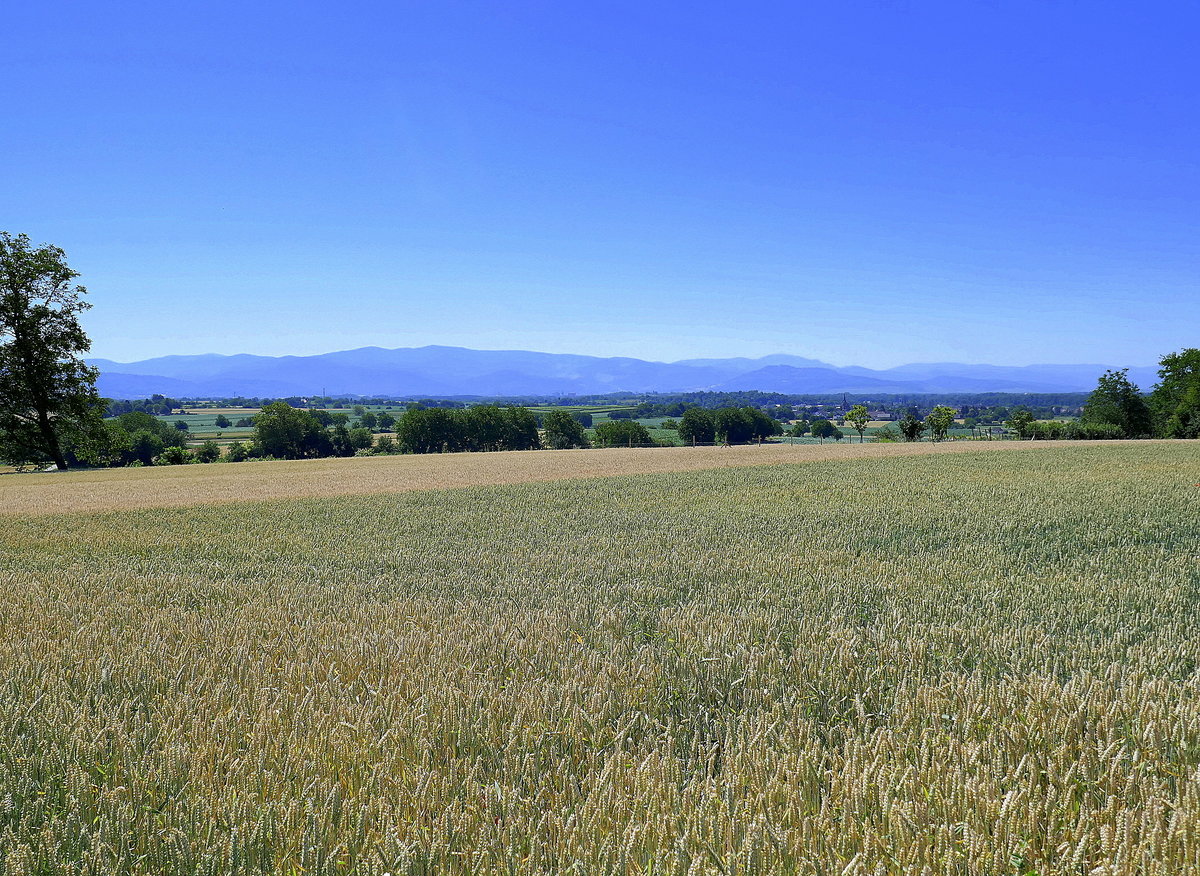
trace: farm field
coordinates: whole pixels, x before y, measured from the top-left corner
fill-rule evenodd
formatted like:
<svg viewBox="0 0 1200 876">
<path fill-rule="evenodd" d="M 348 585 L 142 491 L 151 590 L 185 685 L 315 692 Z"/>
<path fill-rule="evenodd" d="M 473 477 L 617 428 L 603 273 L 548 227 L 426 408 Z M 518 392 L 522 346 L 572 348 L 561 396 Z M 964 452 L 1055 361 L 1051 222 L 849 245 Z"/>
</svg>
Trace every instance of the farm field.
<svg viewBox="0 0 1200 876">
<path fill-rule="evenodd" d="M 408 455 L 287 461 L 250 461 L 232 464 L 105 469 L 0 476 L 0 515 L 17 513 L 38 514 L 196 505 L 202 503 L 385 493 L 629 474 L 683 471 L 878 456 L 882 457 L 981 451 L 1038 452 L 1042 447 L 1029 442 L 884 444 L 851 448 L 848 443 L 804 446 L 774 444 L 725 447 L 609 449 Z"/>
<path fill-rule="evenodd" d="M 1200 454 L 1187 442 L 1000 443 L 720 449 L 727 467 L 616 474 L 624 458 L 687 469 L 706 449 L 480 454 L 479 481 L 529 458 L 528 482 L 432 490 L 447 473 L 404 468 L 422 457 L 228 465 L 0 478 L 0 587 L 0 873 L 176 874 L 345 873 L 940 874 L 1098 876 L 1200 873 Z M 50 487 L 72 483 L 85 508 L 146 507 L 47 515 L 70 504 Z M 569 466 L 544 459 L 609 469 L 615 476 L 543 480 Z M 342 494 L 288 499 L 313 485 L 350 485 Z M 205 478 L 244 478 L 243 490 L 204 487 Z M 175 495 L 218 504 L 171 507 Z M 369 493 L 368 463 L 386 488 Z"/>
</svg>

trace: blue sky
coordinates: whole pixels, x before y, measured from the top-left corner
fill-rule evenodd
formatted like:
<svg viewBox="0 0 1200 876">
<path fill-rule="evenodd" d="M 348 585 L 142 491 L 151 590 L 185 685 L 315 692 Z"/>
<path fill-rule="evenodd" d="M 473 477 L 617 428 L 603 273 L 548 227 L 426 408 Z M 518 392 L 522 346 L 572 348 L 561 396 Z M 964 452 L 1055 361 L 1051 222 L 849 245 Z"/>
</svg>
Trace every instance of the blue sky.
<svg viewBox="0 0 1200 876">
<path fill-rule="evenodd" d="M 662 358 L 790 353 L 875 368 L 913 361 L 1155 363 L 1161 354 L 1200 342 L 1200 114 L 1194 46 L 1200 12 L 1194 4 L 1074 2 L 719 3 L 66 3 L 49 1 L 6 8 L 0 51 L 5 97 L 0 119 L 0 228 L 63 246 L 95 305 L 85 319 L 95 355 L 124 361 L 172 353 L 306 354 L 362 346 L 458 345 Z"/>
</svg>

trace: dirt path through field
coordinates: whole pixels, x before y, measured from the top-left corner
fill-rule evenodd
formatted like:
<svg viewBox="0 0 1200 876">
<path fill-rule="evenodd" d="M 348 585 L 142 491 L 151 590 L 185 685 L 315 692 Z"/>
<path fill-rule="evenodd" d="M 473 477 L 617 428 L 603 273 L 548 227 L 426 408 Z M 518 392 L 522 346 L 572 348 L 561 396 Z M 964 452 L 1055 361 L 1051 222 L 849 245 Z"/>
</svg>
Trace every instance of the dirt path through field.
<svg viewBox="0 0 1200 876">
<path fill-rule="evenodd" d="M 1101 442 L 1026 442 L 1004 441 L 901 444 L 771 444 L 762 446 L 628 449 L 437 454 L 136 468 L 0 476 L 0 514 L 54 514 L 337 495 L 361 495 L 580 478 L 834 460 L 968 452 L 1036 452 L 1039 448 L 1068 446 L 1074 444 L 1094 446 Z"/>
</svg>

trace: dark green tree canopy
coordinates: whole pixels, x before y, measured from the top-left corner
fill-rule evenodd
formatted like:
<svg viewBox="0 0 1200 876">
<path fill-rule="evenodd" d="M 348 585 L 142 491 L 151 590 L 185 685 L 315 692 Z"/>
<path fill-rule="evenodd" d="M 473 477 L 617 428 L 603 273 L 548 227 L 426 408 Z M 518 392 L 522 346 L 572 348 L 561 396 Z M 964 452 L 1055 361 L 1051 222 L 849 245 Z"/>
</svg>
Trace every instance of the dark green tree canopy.
<svg viewBox="0 0 1200 876">
<path fill-rule="evenodd" d="M 1172 438 L 1200 438 L 1200 349 L 1189 348 L 1176 353 L 1168 354 L 1161 359 L 1159 372 L 1160 382 L 1152 392 L 1150 401 L 1160 434 Z"/>
<path fill-rule="evenodd" d="M 712 411 L 698 407 L 689 407 L 684 411 L 678 429 L 680 438 L 687 443 L 712 443 L 715 439 L 715 419 Z"/>
<path fill-rule="evenodd" d="M 825 438 L 834 437 L 838 431 L 837 427 L 828 419 L 819 418 L 812 421 L 810 425 L 812 437 L 820 438 L 823 442 Z"/>
<path fill-rule="evenodd" d="M 1027 408 L 1021 407 L 1014 409 L 1005 424 L 1007 428 L 1016 434 L 1021 440 L 1030 437 L 1032 427 L 1035 421 L 1032 413 Z"/>
<path fill-rule="evenodd" d="M 607 420 L 596 425 L 595 430 L 596 443 L 602 446 L 640 446 L 653 444 L 653 440 L 644 425 L 635 421 L 626 419 Z"/>
<path fill-rule="evenodd" d="M 396 424 L 396 444 L 404 453 L 424 453 L 470 451 L 524 450 L 541 448 L 536 416 L 526 408 L 479 405 L 462 410 L 449 410 L 442 408 L 427 408 L 416 404 Z"/>
<path fill-rule="evenodd" d="M 777 421 L 755 407 L 746 406 L 738 408 L 722 408 L 715 411 L 714 417 L 716 436 L 727 444 L 740 444 L 763 440 L 773 435 L 782 434 L 782 428 Z"/>
<path fill-rule="evenodd" d="M 552 449 L 567 449 L 587 447 L 588 441 L 584 427 L 576 418 L 566 411 L 562 410 L 555 410 L 548 413 L 545 418 L 545 436 L 546 444 Z"/>
<path fill-rule="evenodd" d="M 308 411 L 294 408 L 281 401 L 266 406 L 255 417 L 256 442 L 261 448 L 264 455 L 284 459 L 299 459 L 332 455 L 332 442 L 329 434 Z"/>
<path fill-rule="evenodd" d="M 1091 425 L 1108 424 L 1118 426 L 1125 437 L 1134 438 L 1150 436 L 1155 431 L 1149 406 L 1137 386 L 1128 379 L 1128 369 L 1106 371 L 1099 379 L 1097 389 L 1092 392 L 1082 410 L 1080 419 L 1082 423 Z"/>
<path fill-rule="evenodd" d="M 896 424 L 905 441 L 910 442 L 915 442 L 919 441 L 926 428 L 924 421 L 915 415 L 912 411 L 908 411 L 902 419 Z"/>
<path fill-rule="evenodd" d="M 100 447 L 106 443 L 101 404 L 95 392 L 96 370 L 83 363 L 81 356 L 91 345 L 79 322 L 78 315 L 91 306 L 81 298 L 87 290 L 72 282 L 79 274 L 67 266 L 63 249 L 49 245 L 34 247 L 27 236 L 0 232 L 0 459 L 18 466 L 53 462 L 60 470 L 68 468 L 68 447 Z"/>
</svg>

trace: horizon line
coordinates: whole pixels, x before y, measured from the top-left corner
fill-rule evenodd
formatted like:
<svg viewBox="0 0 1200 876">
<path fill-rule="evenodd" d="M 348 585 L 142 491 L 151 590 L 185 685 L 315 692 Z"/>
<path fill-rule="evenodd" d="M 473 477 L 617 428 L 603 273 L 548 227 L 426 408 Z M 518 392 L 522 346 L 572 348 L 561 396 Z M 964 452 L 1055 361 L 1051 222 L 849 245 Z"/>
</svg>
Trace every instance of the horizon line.
<svg viewBox="0 0 1200 876">
<path fill-rule="evenodd" d="M 606 356 L 587 353 L 546 351 L 516 348 L 490 349 L 447 344 L 426 344 L 418 346 L 386 347 L 370 344 L 365 346 L 331 350 L 319 353 L 291 353 L 275 355 L 245 352 L 231 353 L 173 353 L 123 361 L 101 356 L 85 357 L 85 361 L 104 361 L 119 365 L 132 365 L 160 359 L 209 357 L 230 358 L 245 356 L 268 359 L 315 358 L 342 353 L 376 350 L 387 352 L 434 349 L 457 350 L 486 353 L 528 353 L 553 356 L 570 356 L 606 360 L 627 360 L 666 365 L 677 365 L 698 360 L 727 361 L 739 359 L 755 361 L 781 356 L 795 357 L 835 368 L 863 368 L 868 367 L 854 364 L 841 365 L 795 353 L 775 352 L 757 356 L 738 355 L 732 356 L 694 356 L 673 360 L 648 359 L 631 356 Z M 952 365 L 1012 368 L 1091 366 L 1112 369 L 1117 366 L 1101 362 L 1034 362 L 1017 365 L 981 361 L 971 362 L 943 360 L 931 361 L 906 361 L 896 365 L 880 368 L 867 368 L 873 371 L 887 371 L 902 367 L 917 365 Z M 1156 368 L 1158 363 L 1122 365 L 1118 368 Z M 786 366 L 791 367 L 820 367 L 816 366 Z"/>
</svg>

